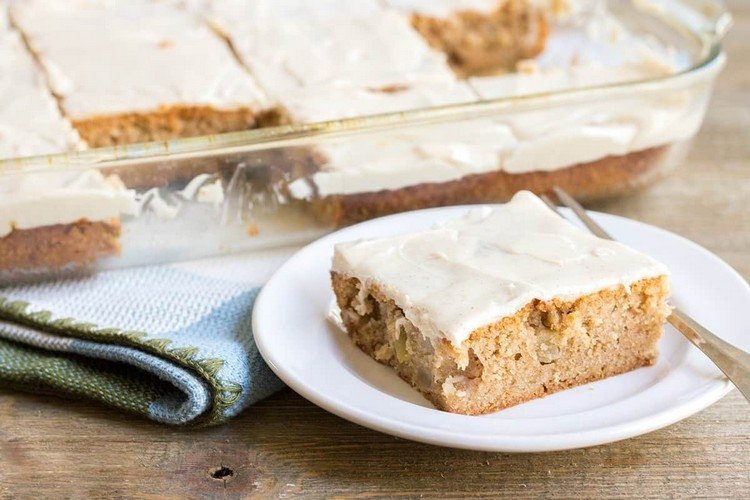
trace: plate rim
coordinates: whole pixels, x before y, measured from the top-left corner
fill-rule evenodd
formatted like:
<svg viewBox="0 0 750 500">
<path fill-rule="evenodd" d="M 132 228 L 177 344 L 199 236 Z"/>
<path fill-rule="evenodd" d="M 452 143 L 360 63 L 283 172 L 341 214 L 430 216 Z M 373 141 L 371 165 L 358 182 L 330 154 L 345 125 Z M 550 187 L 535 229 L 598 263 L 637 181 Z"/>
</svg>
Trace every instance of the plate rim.
<svg viewBox="0 0 750 500">
<path fill-rule="evenodd" d="M 252 320 L 253 337 L 260 354 L 275 374 L 293 390 L 312 403 L 341 418 L 383 433 L 418 442 L 460 449 L 497 452 L 538 452 L 557 451 L 595 446 L 618 441 L 641 435 L 669 426 L 693 415 L 713 404 L 733 390 L 734 386 L 726 377 L 719 378 L 699 395 L 679 404 L 659 410 L 654 413 L 610 426 L 590 430 L 532 437 L 504 435 L 501 444 L 496 441 L 480 440 L 457 431 L 419 426 L 415 424 L 400 422 L 372 411 L 368 412 L 352 406 L 308 385 L 291 371 L 279 365 L 261 332 L 264 328 L 262 315 L 256 312 L 263 310 L 270 294 L 268 285 L 273 283 L 276 277 L 294 265 L 299 256 L 324 241 L 334 239 L 342 233 L 354 231 L 366 225 L 385 222 L 392 219 L 405 218 L 417 213 L 469 210 L 478 205 L 458 205 L 446 207 L 438 207 L 399 213 L 369 220 L 331 232 L 300 248 L 275 271 L 259 292 L 253 309 Z M 657 226 L 618 215 L 586 210 L 598 222 L 611 218 L 638 226 L 644 226 L 678 239 L 680 243 L 691 247 L 708 258 L 717 261 L 750 293 L 750 285 L 732 266 L 708 249 L 685 237 Z M 567 217 L 573 213 L 567 209 L 562 209 Z M 480 206 L 499 206 L 502 204 L 484 204 Z M 554 442 L 549 442 L 554 435 Z"/>
</svg>

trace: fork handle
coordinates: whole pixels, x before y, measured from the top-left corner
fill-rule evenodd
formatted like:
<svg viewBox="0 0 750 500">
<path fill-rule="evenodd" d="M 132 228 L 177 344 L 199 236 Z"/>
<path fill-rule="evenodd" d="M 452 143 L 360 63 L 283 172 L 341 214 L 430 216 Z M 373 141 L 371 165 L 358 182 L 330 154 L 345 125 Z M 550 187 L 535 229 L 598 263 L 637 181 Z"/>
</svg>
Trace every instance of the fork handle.
<svg viewBox="0 0 750 500">
<path fill-rule="evenodd" d="M 679 331 L 709 358 L 713 361 L 718 368 L 730 379 L 748 401 L 750 401 L 750 354 L 724 341 L 707 330 L 685 313 L 675 307 L 667 321 Z"/>
</svg>

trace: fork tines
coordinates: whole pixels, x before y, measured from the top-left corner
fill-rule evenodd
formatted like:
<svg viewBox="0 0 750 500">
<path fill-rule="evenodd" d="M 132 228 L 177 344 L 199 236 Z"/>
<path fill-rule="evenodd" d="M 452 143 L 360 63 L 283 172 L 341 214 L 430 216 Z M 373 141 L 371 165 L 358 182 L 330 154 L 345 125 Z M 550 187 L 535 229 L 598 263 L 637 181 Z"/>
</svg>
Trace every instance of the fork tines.
<svg viewBox="0 0 750 500">
<path fill-rule="evenodd" d="M 610 239 L 614 239 L 589 216 L 581 205 L 570 195 L 560 187 L 554 186 L 553 190 L 560 203 L 574 212 L 574 213 L 592 233 L 601 238 Z M 545 194 L 540 197 L 547 205 L 558 213 L 557 206 Z"/>
</svg>

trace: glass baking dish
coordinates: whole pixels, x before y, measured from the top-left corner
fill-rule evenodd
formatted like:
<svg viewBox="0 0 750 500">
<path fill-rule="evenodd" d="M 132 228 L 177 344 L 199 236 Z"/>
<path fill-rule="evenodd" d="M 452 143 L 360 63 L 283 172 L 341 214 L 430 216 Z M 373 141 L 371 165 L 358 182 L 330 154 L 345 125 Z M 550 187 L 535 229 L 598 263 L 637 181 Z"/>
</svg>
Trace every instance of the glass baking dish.
<svg viewBox="0 0 750 500">
<path fill-rule="evenodd" d="M 725 63 L 720 41 L 731 19 L 721 3 L 703 0 L 608 2 L 622 23 L 679 51 L 685 59 L 685 68 L 673 75 L 628 82 L 593 85 L 421 109 L 341 120 L 294 125 L 40 157 L 18 158 L 0 162 L 0 285 L 91 272 L 101 269 L 173 261 L 307 242 L 337 227 L 400 211 L 453 204 L 500 202 L 522 188 L 544 193 L 557 184 L 585 201 L 618 195 L 649 185 L 679 165 L 702 122 L 714 80 Z"/>
</svg>

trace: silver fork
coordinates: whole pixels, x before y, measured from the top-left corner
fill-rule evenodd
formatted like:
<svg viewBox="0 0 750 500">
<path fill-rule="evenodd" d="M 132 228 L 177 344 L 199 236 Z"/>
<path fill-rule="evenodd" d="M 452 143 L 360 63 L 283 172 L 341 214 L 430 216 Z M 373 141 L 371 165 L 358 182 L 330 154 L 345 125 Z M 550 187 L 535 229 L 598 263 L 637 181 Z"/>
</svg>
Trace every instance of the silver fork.
<svg viewBox="0 0 750 500">
<path fill-rule="evenodd" d="M 667 321 L 680 332 L 712 361 L 740 391 L 746 399 L 750 402 L 750 354 L 724 341 L 712 333 L 678 308 L 674 308 Z M 553 189 L 560 203 L 572 210 L 575 214 L 592 233 L 599 237 L 612 240 L 611 236 L 589 216 L 583 208 L 575 199 L 562 189 L 555 186 Z M 542 199 L 548 206 L 562 217 L 564 217 L 557 209 L 556 205 L 546 196 L 542 195 Z"/>
</svg>

